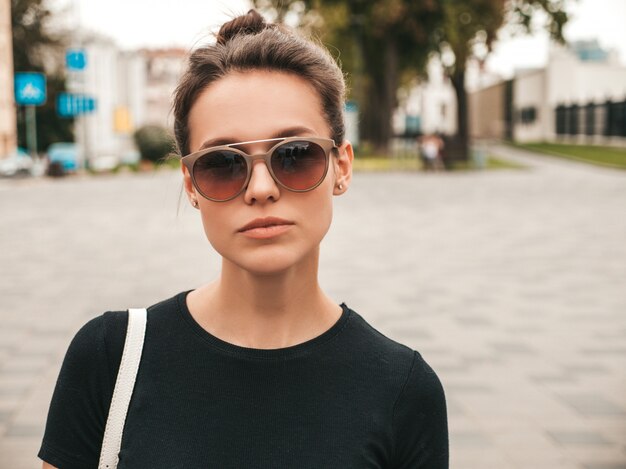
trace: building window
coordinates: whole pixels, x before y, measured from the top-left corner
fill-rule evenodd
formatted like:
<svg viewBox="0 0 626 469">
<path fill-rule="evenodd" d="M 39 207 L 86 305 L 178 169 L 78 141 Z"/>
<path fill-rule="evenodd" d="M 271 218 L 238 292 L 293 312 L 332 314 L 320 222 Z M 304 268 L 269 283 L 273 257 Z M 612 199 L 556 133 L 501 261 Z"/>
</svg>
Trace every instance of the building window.
<svg viewBox="0 0 626 469">
<path fill-rule="evenodd" d="M 572 111 L 571 106 L 564 106 L 563 112 L 564 116 L 563 133 L 565 135 L 569 135 L 571 132 L 571 116 L 570 118 Z"/>
<path fill-rule="evenodd" d="M 585 108 L 585 134 L 589 136 L 594 135 L 595 131 L 595 105 L 592 103 L 588 103 Z"/>
<path fill-rule="evenodd" d="M 607 136 L 611 136 L 612 134 L 614 117 L 613 116 L 613 103 L 608 99 L 604 105 L 605 109 L 605 123 L 603 135 Z"/>
<path fill-rule="evenodd" d="M 565 106 L 561 105 L 557 105 L 555 112 L 555 116 L 556 120 L 555 125 L 557 135 L 564 135 L 566 130 Z"/>
<path fill-rule="evenodd" d="M 610 116 L 609 127 L 610 131 L 609 135 L 614 136 L 626 136 L 626 101 L 621 102 L 614 102 L 610 103 Z"/>
<path fill-rule="evenodd" d="M 579 126 L 579 119 L 578 105 L 574 104 L 574 105 L 570 106 L 568 116 L 569 120 L 568 127 L 568 135 L 577 135 Z"/>
<path fill-rule="evenodd" d="M 537 117 L 537 111 L 535 107 L 525 107 L 520 110 L 519 115 L 519 120 L 520 120 L 522 124 L 529 124 L 534 123 Z"/>
</svg>

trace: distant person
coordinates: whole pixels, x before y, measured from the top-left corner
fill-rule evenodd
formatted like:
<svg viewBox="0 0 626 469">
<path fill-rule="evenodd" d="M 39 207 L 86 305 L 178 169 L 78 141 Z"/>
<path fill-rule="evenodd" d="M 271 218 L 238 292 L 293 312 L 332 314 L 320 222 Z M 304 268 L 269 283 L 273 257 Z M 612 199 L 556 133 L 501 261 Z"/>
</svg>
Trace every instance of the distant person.
<svg viewBox="0 0 626 469">
<path fill-rule="evenodd" d="M 442 138 L 436 134 L 429 134 L 423 136 L 420 141 L 420 152 L 425 171 L 435 171 L 443 169 L 443 156 L 442 154 L 444 146 Z"/>
<path fill-rule="evenodd" d="M 215 44 L 195 49 L 174 98 L 175 130 L 186 196 L 199 213 L 207 239 L 223 259 L 220 276 L 204 286 L 178 293 L 147 308 L 147 326 L 142 355 L 123 430 L 119 460 L 119 468 L 239 468 L 389 468 L 448 468 L 448 433 L 444 392 L 439 378 L 418 352 L 384 336 L 344 303 L 338 304 L 323 292 L 318 281 L 320 245 L 331 224 L 334 197 L 343 195 L 351 184 L 353 149 L 344 136 L 344 84 L 342 72 L 325 48 L 282 26 L 265 22 L 254 9 L 222 25 Z M 51 403 L 40 455 L 45 468 L 98 468 L 104 432 L 122 356 L 129 312 L 106 312 L 86 323 L 75 336 L 65 357 Z M 130 226 L 139 237 L 142 226 Z M 207 255 L 199 251 L 199 263 Z"/>
</svg>

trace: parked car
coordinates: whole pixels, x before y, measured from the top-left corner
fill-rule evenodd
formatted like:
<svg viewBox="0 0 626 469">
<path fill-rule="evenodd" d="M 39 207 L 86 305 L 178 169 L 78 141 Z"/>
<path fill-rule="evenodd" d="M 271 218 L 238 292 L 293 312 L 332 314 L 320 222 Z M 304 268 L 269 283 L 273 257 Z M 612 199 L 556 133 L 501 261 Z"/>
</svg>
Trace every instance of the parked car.
<svg viewBox="0 0 626 469">
<path fill-rule="evenodd" d="M 68 142 L 60 142 L 52 144 L 48 147 L 47 154 L 49 165 L 55 166 L 60 164 L 64 172 L 72 172 L 78 170 L 79 158 L 79 149 L 76 143 Z"/>
<path fill-rule="evenodd" d="M 6 157 L 0 159 L 0 176 L 10 177 L 20 175 L 28 175 L 32 174 L 34 163 L 32 157 L 22 148 L 18 148 Z"/>
</svg>

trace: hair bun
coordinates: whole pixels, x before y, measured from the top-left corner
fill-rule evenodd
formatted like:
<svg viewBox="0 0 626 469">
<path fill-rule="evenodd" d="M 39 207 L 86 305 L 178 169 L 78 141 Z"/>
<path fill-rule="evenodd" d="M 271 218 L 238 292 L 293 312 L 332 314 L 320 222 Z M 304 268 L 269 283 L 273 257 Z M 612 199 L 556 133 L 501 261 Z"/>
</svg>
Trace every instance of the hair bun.
<svg viewBox="0 0 626 469">
<path fill-rule="evenodd" d="M 241 15 L 222 25 L 217 35 L 217 44 L 224 44 L 229 41 L 234 37 L 238 35 L 255 34 L 260 32 L 267 28 L 268 25 L 262 15 L 254 9 L 250 9 L 246 14 Z"/>
</svg>

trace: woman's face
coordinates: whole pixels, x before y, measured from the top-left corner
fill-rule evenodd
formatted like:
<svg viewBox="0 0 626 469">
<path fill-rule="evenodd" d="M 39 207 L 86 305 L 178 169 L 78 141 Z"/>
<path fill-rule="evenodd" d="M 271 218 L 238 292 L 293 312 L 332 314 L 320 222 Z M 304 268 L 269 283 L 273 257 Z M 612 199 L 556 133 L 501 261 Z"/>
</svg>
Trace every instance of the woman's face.
<svg viewBox="0 0 626 469">
<path fill-rule="evenodd" d="M 188 171 L 183 167 L 185 190 L 190 198 L 197 200 L 207 238 L 214 248 L 227 260 L 248 271 L 259 274 L 279 273 L 297 264 L 317 261 L 318 246 L 330 227 L 332 216 L 332 197 L 346 191 L 351 177 L 352 149 L 346 141 L 340 148 L 340 158 L 331 152 L 329 169 L 323 182 L 311 191 L 298 193 L 287 190 L 276 184 L 263 160 L 254 160 L 251 178 L 246 189 L 234 199 L 224 202 L 215 202 L 204 198 L 194 188 Z M 291 74 L 267 71 L 249 71 L 244 73 L 234 72 L 215 82 L 201 92 L 191 108 L 188 121 L 189 129 L 190 152 L 196 151 L 208 141 L 212 147 L 223 144 L 292 136 L 331 138 L 331 132 L 323 115 L 321 101 L 316 91 L 303 79 Z M 294 223 L 278 235 L 263 240 L 244 235 L 239 230 L 255 218 L 277 217 Z M 249 154 L 265 152 L 277 142 L 266 142 L 237 147 Z"/>
</svg>

